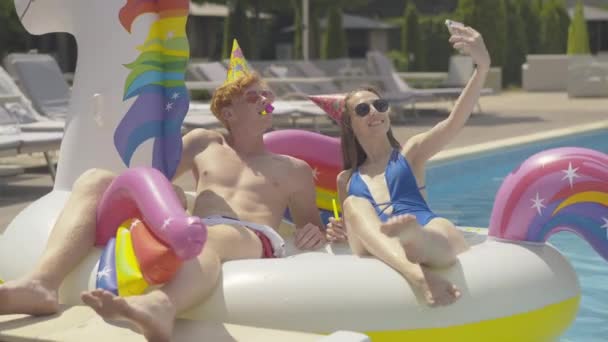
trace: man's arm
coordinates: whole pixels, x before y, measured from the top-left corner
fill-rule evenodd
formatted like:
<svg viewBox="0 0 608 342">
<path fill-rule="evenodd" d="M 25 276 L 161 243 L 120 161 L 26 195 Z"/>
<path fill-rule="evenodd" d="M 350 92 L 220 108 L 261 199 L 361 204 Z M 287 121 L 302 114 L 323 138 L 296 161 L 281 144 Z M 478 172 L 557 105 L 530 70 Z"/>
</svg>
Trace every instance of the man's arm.
<svg viewBox="0 0 608 342">
<path fill-rule="evenodd" d="M 292 158 L 292 165 L 290 174 L 292 179 L 288 206 L 294 223 L 296 227 L 296 247 L 303 249 L 316 249 L 326 242 L 324 235 L 320 230 L 325 228 L 322 223 L 316 203 L 316 196 L 315 187 L 312 170 L 306 162 Z"/>
</svg>

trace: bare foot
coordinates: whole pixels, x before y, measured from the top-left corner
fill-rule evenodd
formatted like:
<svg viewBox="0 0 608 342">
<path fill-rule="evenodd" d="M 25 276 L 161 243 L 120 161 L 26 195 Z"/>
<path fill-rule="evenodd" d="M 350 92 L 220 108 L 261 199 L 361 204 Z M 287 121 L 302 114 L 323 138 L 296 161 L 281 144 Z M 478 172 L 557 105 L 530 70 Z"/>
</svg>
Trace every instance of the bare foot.
<svg viewBox="0 0 608 342">
<path fill-rule="evenodd" d="M 422 228 L 418 223 L 415 216 L 410 214 L 403 215 L 392 216 L 388 221 L 381 225 L 380 230 L 385 234 L 391 237 L 398 237 L 405 249 L 407 257 L 412 263 L 424 263 L 426 259 L 425 251 L 424 250 L 419 242 L 420 241 L 419 237 L 422 232 Z"/>
<path fill-rule="evenodd" d="M 41 315 L 49 315 L 58 312 L 58 299 L 57 290 L 44 285 L 40 280 L 22 279 L 7 282 L 4 284 L 0 285 L 0 314 L 18 314 Z"/>
<path fill-rule="evenodd" d="M 453 284 L 442 277 L 423 268 L 423 275 L 420 279 L 416 279 L 413 283 L 414 287 L 421 293 L 428 305 L 433 306 L 441 306 L 450 305 L 460 298 L 461 294 L 460 290 Z"/>
<path fill-rule="evenodd" d="M 93 290 L 93 291 L 82 293 L 81 298 L 83 302 L 95 310 L 103 319 L 126 321 L 134 325 L 147 340 L 153 342 L 161 342 L 170 341 L 174 324 L 175 314 L 175 310 L 169 300 L 154 293 L 140 296 L 124 297 L 119 297 L 105 290 Z"/>
</svg>

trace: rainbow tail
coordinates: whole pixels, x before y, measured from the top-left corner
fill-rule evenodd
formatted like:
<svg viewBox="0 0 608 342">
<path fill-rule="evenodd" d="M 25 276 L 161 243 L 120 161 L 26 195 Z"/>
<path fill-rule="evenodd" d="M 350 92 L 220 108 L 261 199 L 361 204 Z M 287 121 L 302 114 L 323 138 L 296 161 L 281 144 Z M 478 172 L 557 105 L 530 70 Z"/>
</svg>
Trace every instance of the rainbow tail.
<svg viewBox="0 0 608 342">
<path fill-rule="evenodd" d="M 189 97 L 186 87 L 165 88 L 159 85 L 148 85 L 143 88 L 142 92 L 116 128 L 114 139 L 115 145 L 125 165 L 129 166 L 132 157 L 139 145 L 151 138 L 155 138 L 153 154 L 152 166 L 160 171 L 171 179 L 175 173 L 181 154 L 182 145 L 181 130 L 181 125 L 189 107 Z"/>
<path fill-rule="evenodd" d="M 133 22 L 140 16 L 149 13 L 156 14 L 150 25 L 147 37 L 143 45 L 138 47 L 140 54 L 134 62 L 124 66 L 131 70 L 125 82 L 123 101 L 136 97 L 137 98 L 116 128 L 114 142 L 117 150 L 126 166 L 130 166 L 131 159 L 137 148 L 148 139 L 155 138 L 152 160 L 152 165 L 170 179 L 174 176 L 180 159 L 182 146 L 181 133 L 181 125 L 189 107 L 189 98 L 185 83 L 185 71 L 189 56 L 189 46 L 186 34 L 186 25 L 189 9 L 189 0 L 141 0 L 139 1 L 127 1 L 120 11 L 119 19 L 123 27 L 130 33 Z"/>
<path fill-rule="evenodd" d="M 497 194 L 490 222 L 489 235 L 503 240 L 535 242 L 543 243 L 552 235 L 560 231 L 571 231 L 586 240 L 604 259 L 608 261 L 608 155 L 589 149 L 569 147 L 549 150 L 533 155 L 507 176 Z"/>
</svg>

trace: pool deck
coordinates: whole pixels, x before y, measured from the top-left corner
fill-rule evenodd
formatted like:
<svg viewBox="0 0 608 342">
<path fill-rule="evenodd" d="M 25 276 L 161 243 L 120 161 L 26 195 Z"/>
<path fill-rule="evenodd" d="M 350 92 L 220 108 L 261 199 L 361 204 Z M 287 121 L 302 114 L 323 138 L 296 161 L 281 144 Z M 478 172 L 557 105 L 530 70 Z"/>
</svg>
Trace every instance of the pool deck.
<svg viewBox="0 0 608 342">
<path fill-rule="evenodd" d="M 565 93 L 527 93 L 519 90 L 481 98 L 481 105 L 483 112 L 470 118 L 464 131 L 442 152 L 435 159 L 458 157 L 462 155 L 500 147 L 586 131 L 604 129 L 608 129 L 608 98 L 600 99 L 569 99 Z M 0 232 L 2 232 L 15 216 L 30 203 L 48 192 L 52 189 L 51 177 L 45 172 L 43 156 L 34 155 L 0 159 L 0 166 L 17 164 L 25 168 L 26 172 L 18 176 L 10 177 L 0 177 Z M 393 126 L 397 140 L 403 141 L 414 134 L 425 131 L 446 117 L 452 104 L 447 101 L 417 105 L 418 117 Z M 0 334 L 0 340 L 13 341 L 21 341 L 34 340 L 33 331 L 48 329 L 43 320 L 12 317 L 9 324 L 17 329 L 11 336 Z M 88 330 L 88 337 L 94 331 L 98 334 L 104 322 L 95 318 L 89 310 L 79 308 L 72 321 L 68 319 L 65 324 L 70 325 L 74 340 L 87 335 L 77 335 Z M 207 330 L 214 331 L 230 340 L 241 332 L 246 334 L 253 333 L 249 329 L 219 324 L 215 327 Z M 104 329 L 104 340 L 116 333 L 125 341 L 131 341 L 134 336 L 131 332 L 124 329 L 117 330 L 113 329 Z M 188 190 L 192 190 L 194 183 L 190 177 L 182 177 L 176 183 Z M 68 340 L 66 336 L 40 332 L 51 341 Z M 319 336 L 307 335 L 297 335 L 303 340 L 316 340 Z M 6 327 L 7 316 L 0 320 L 0 327 Z M 290 340 L 296 340 L 295 334 Z M 22 328 L 25 323 L 29 328 Z"/>
</svg>

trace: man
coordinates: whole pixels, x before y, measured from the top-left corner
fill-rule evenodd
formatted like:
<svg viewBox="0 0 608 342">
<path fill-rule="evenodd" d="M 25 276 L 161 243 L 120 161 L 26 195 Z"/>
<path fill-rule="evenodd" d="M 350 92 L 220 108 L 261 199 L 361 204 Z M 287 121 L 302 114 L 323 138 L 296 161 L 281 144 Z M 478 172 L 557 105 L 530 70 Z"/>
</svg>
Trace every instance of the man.
<svg viewBox="0 0 608 342">
<path fill-rule="evenodd" d="M 282 256 L 282 239 L 274 229 L 279 226 L 287 206 L 297 227 L 296 246 L 301 249 L 317 249 L 325 243 L 321 220 L 316 206 L 312 171 L 306 163 L 298 159 L 266 152 L 262 135 L 271 127 L 272 117 L 267 111 L 274 98 L 258 75 L 241 68 L 229 74 L 228 81 L 215 92 L 211 105 L 212 111 L 229 131 L 226 137 L 216 132 L 200 129 L 184 135 L 182 156 L 176 177 L 192 170 L 196 179 L 196 198 L 192 214 L 203 218 L 208 230 L 207 241 L 199 257 L 185 262 L 172 280 L 162 287 L 143 295 L 121 298 L 103 290 L 96 290 L 83 293 L 81 299 L 104 318 L 130 321 L 148 340 L 166 341 L 170 339 L 176 314 L 205 299 L 217 285 L 222 263 L 230 260 Z M 57 311 L 57 291 L 64 278 L 89 252 L 94 243 L 96 209 L 99 199 L 116 175 L 100 170 L 89 170 L 75 182 L 72 194 L 52 231 L 47 247 L 37 267 L 25 277 L 0 286 L 0 313 L 52 314 Z"/>
</svg>

